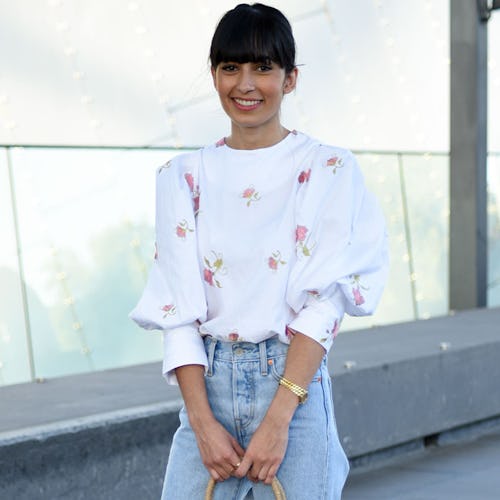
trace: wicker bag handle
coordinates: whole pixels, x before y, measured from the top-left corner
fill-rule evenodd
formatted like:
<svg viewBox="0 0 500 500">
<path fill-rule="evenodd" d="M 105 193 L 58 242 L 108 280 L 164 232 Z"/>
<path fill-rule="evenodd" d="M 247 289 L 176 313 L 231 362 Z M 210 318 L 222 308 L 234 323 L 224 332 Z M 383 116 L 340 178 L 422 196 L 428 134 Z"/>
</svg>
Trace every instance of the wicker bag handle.
<svg viewBox="0 0 500 500">
<path fill-rule="evenodd" d="M 279 480 L 275 477 L 271 485 L 276 500 L 286 500 L 286 496 L 283 488 Z M 216 483 L 214 479 L 210 477 L 205 493 L 205 500 L 213 500 L 213 493 Z"/>
</svg>

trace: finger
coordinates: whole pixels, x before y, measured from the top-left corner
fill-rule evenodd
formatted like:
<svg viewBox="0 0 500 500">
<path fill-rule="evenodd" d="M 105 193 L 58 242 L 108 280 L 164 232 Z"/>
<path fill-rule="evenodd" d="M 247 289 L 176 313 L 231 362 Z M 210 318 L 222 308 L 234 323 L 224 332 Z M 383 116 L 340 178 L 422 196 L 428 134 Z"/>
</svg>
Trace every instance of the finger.
<svg viewBox="0 0 500 500">
<path fill-rule="evenodd" d="M 244 456 L 239 465 L 233 472 L 233 475 L 237 477 L 242 478 L 247 474 L 249 470 L 252 465 L 251 460 L 247 457 Z"/>
<path fill-rule="evenodd" d="M 238 441 L 234 438 L 232 438 L 231 441 L 234 449 L 238 456 L 239 457 L 243 457 L 245 453 L 245 451 L 241 446 Z M 241 459 L 237 460 L 240 461 L 240 460 Z"/>
<path fill-rule="evenodd" d="M 270 467 L 271 466 L 263 466 L 260 470 L 257 476 L 258 480 L 261 481 L 265 481 L 267 478 L 269 473 Z"/>
<path fill-rule="evenodd" d="M 270 485 L 276 476 L 276 474 L 279 468 L 279 465 L 274 465 L 270 467 L 268 471 L 267 476 L 264 481 L 265 484 Z"/>
<path fill-rule="evenodd" d="M 219 476 L 219 482 L 228 479 L 232 471 L 232 467 L 230 472 L 225 470 L 224 466 L 220 465 L 219 465 L 215 467 L 215 469 Z M 228 469 L 230 468 L 228 467 L 227 467 Z"/>
<path fill-rule="evenodd" d="M 221 481 L 221 477 L 220 476 L 216 470 L 212 468 L 210 468 L 209 470 L 208 468 L 211 477 L 217 482 L 219 482 Z"/>
<path fill-rule="evenodd" d="M 259 481 L 259 473 L 261 469 L 261 466 L 254 463 L 248 473 L 248 476 L 251 481 L 254 482 L 254 483 Z"/>
</svg>

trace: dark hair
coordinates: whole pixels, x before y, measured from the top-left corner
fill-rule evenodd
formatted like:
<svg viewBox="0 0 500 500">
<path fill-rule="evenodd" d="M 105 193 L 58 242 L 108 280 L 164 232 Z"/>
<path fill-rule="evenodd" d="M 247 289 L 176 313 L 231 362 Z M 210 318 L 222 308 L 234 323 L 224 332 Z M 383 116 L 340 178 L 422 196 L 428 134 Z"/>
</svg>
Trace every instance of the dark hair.
<svg viewBox="0 0 500 500">
<path fill-rule="evenodd" d="M 287 19 L 278 9 L 258 3 L 250 4 L 240 4 L 225 14 L 219 22 L 213 36 L 210 51 L 210 64 L 215 69 L 219 63 L 231 61 L 239 63 L 273 61 L 289 73 L 295 68 L 295 43 L 290 23 Z"/>
</svg>

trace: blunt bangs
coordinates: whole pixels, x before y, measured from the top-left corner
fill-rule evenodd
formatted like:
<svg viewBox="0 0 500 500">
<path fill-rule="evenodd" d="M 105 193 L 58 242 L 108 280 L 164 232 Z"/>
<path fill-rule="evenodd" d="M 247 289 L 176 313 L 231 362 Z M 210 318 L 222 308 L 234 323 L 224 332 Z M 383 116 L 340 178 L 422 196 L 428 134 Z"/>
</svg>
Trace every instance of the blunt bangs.
<svg viewBox="0 0 500 500">
<path fill-rule="evenodd" d="M 288 74 L 295 66 L 295 44 L 290 24 L 279 10 L 260 4 L 249 5 L 241 4 L 225 14 L 219 23 L 213 37 L 210 52 L 210 61 L 213 68 L 217 67 L 220 62 L 235 62 L 239 63 L 254 62 L 268 62 L 272 61 L 282 67 Z"/>
</svg>

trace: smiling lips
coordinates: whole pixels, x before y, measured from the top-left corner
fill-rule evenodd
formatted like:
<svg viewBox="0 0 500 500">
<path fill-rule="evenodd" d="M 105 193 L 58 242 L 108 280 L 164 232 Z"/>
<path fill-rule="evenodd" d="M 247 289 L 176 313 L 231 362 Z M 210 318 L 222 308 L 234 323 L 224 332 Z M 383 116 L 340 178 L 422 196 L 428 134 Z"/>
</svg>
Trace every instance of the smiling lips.
<svg viewBox="0 0 500 500">
<path fill-rule="evenodd" d="M 234 102 L 237 108 L 245 110 L 252 110 L 258 107 L 258 105 L 263 101 L 259 100 L 249 100 L 237 98 L 233 98 L 233 102 Z"/>
</svg>

